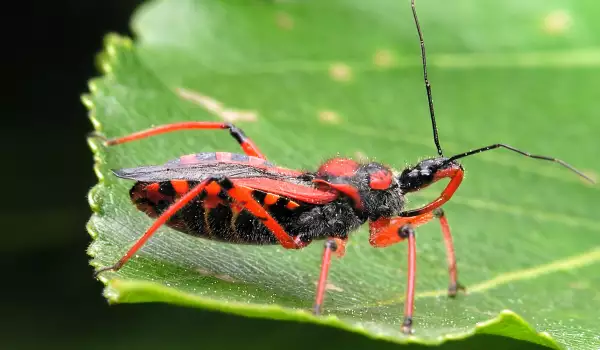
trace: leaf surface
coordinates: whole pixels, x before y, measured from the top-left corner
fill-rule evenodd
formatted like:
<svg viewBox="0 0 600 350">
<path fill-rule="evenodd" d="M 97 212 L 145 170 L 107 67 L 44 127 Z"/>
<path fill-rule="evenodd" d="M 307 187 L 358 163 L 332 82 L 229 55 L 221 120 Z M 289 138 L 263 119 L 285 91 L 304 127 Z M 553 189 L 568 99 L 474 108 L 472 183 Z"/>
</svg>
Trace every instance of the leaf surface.
<svg viewBox="0 0 600 350">
<path fill-rule="evenodd" d="M 329 316 L 317 318 L 310 316 L 322 247 L 318 242 L 300 251 L 216 243 L 162 228 L 120 272 L 103 274 L 107 298 L 113 302 L 165 302 L 226 311 L 242 315 L 320 323 L 394 341 L 433 344 L 478 333 L 503 335 L 555 348 L 591 349 L 599 346 L 600 275 L 597 271 L 600 258 L 599 188 L 587 184 L 555 164 L 528 159 L 502 150 L 464 159 L 467 176 L 459 191 L 445 207 L 454 235 L 460 278 L 470 292 L 453 300 L 446 298 L 447 275 L 443 242 L 437 223 L 419 227 L 415 335 L 407 338 L 399 332 L 405 283 L 406 244 L 378 250 L 369 246 L 365 228 L 353 234 L 344 259 L 333 261 L 325 307 Z M 151 1 L 139 9 L 133 21 L 137 41 L 110 34 L 99 60 L 105 76 L 90 82 L 90 93 L 83 98 L 96 129 L 108 137 L 120 136 L 155 125 L 190 120 L 230 120 L 242 127 L 274 164 L 310 170 L 329 157 L 337 155 L 377 160 L 399 169 L 434 154 L 417 41 L 408 1 L 267 1 L 165 0 Z M 469 0 L 419 0 L 418 9 L 425 36 L 441 141 L 447 155 L 501 141 L 531 152 L 557 156 L 596 176 L 599 126 L 597 93 L 600 89 L 600 24 L 593 15 L 600 7 L 595 1 L 491 1 L 484 4 Z M 88 196 L 94 213 L 88 226 L 94 241 L 89 250 L 94 266 L 113 265 L 153 222 L 129 203 L 128 191 L 132 182 L 115 178 L 109 169 L 160 164 L 184 154 L 219 150 L 239 153 L 238 146 L 225 131 L 187 131 L 109 148 L 90 138 L 100 182 Z M 409 198 L 411 208 L 430 200 L 443 188 L 441 184 Z"/>
</svg>

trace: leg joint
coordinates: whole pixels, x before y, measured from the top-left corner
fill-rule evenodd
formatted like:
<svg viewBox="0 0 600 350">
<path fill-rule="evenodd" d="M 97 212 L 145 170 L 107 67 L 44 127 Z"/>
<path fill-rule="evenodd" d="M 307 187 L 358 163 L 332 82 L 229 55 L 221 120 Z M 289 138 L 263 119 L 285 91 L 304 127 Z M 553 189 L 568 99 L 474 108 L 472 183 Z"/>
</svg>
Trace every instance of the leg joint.
<svg viewBox="0 0 600 350">
<path fill-rule="evenodd" d="M 399 234 L 400 238 L 405 239 L 409 237 L 410 236 L 414 236 L 415 234 L 415 232 L 413 226 L 409 224 L 405 224 L 398 229 L 398 236 Z"/>
<path fill-rule="evenodd" d="M 333 239 L 327 239 L 325 243 L 325 247 L 326 249 L 330 249 L 332 252 L 336 252 L 338 248 L 338 246 L 335 240 Z"/>
<path fill-rule="evenodd" d="M 437 208 L 433 210 L 433 213 L 436 218 L 440 218 L 445 216 L 445 213 L 443 209 L 441 208 Z"/>
<path fill-rule="evenodd" d="M 246 136 L 242 130 L 231 123 L 225 123 L 226 126 L 229 130 L 231 135 L 235 138 L 238 143 L 242 143 L 246 140 Z"/>
</svg>

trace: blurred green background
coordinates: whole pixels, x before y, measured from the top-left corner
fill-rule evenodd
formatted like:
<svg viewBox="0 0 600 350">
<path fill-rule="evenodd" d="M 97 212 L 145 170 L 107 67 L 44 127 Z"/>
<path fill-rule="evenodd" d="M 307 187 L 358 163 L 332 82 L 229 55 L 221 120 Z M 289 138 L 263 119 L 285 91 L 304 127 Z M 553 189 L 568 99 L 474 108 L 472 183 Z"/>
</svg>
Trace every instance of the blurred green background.
<svg viewBox="0 0 600 350">
<path fill-rule="evenodd" d="M 3 157 L 2 176 L 5 197 L 0 214 L 4 218 L 0 238 L 0 259 L 3 270 L 0 292 L 0 349 L 78 348 L 133 348 L 156 349 L 199 348 L 203 349 L 222 348 L 268 349 L 284 347 L 294 349 L 342 347 L 391 349 L 401 346 L 379 342 L 337 330 L 293 323 L 251 319 L 163 305 L 128 305 L 108 306 L 101 294 L 102 285 L 93 279 L 85 250 L 90 241 L 84 226 L 90 215 L 86 197 L 88 189 L 97 182 L 92 170 L 92 157 L 85 140 L 85 133 L 91 130 L 86 111 L 79 99 L 80 94 L 87 91 L 87 79 L 98 74 L 93 59 L 101 48 L 103 35 L 111 31 L 130 35 L 128 21 L 139 0 L 92 0 L 47 2 L 39 0 L 20 3 L 15 11 L 3 11 L 4 47 L 7 53 L 1 56 L 4 87 L 1 108 L 4 118 L 0 142 Z M 533 345 L 496 337 L 480 336 L 469 340 L 443 345 L 443 349 L 479 348 L 483 344 L 494 344 L 495 348 L 534 349 Z"/>
</svg>

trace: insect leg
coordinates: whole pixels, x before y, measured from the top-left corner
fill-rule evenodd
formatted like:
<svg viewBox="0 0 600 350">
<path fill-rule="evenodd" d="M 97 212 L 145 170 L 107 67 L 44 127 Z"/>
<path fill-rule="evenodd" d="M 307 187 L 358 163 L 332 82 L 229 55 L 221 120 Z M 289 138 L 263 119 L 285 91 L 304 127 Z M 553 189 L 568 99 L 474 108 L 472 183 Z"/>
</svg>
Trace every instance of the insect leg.
<svg viewBox="0 0 600 350">
<path fill-rule="evenodd" d="M 325 242 L 325 246 L 322 259 L 320 276 L 318 281 L 315 302 L 313 310 L 314 314 L 318 316 L 321 312 L 327 283 L 327 278 L 331 261 L 331 256 L 333 252 L 339 257 L 343 256 L 345 252 L 345 246 L 348 239 L 330 238 Z"/>
<path fill-rule="evenodd" d="M 448 222 L 442 209 L 440 208 L 431 212 L 411 217 L 381 218 L 369 223 L 370 227 L 370 242 L 373 247 L 385 247 L 402 241 L 402 237 L 396 233 L 405 225 L 409 225 L 417 227 L 430 221 L 435 217 L 439 220 L 443 235 L 446 249 L 450 282 L 448 290 L 448 296 L 452 297 L 456 296 L 458 290 L 465 290 L 465 287 L 457 281 L 457 273 L 456 262 L 452 238 Z"/>
<path fill-rule="evenodd" d="M 194 187 L 188 192 L 176 201 L 156 219 L 152 225 L 144 234 L 127 252 L 117 263 L 111 266 L 102 268 L 96 271 L 93 276 L 97 277 L 102 272 L 111 270 L 113 271 L 117 271 L 138 251 L 155 232 L 158 228 L 164 224 L 175 214 L 192 200 L 202 193 L 206 186 L 207 186 L 216 179 L 207 179 Z"/>
<path fill-rule="evenodd" d="M 414 307 L 415 284 L 416 274 L 416 243 L 414 227 L 409 224 L 401 227 L 397 234 L 404 239 L 408 239 L 408 266 L 407 285 L 405 301 L 404 320 L 402 326 L 403 333 L 408 334 L 412 333 L 412 322 Z"/>
<path fill-rule="evenodd" d="M 166 133 L 183 130 L 208 129 L 228 129 L 233 138 L 239 143 L 243 150 L 247 155 L 265 159 L 265 157 L 251 139 L 248 138 L 241 129 L 230 123 L 216 122 L 179 122 L 176 123 L 161 125 L 124 136 L 119 138 L 105 139 L 105 144 L 108 146 L 116 145 Z M 91 133 L 95 136 L 102 137 L 102 136 L 95 133 Z"/>
<path fill-rule="evenodd" d="M 459 289 L 460 290 L 465 291 L 465 287 L 458 282 L 457 275 L 457 271 L 455 254 L 453 242 L 449 225 L 444 212 L 442 208 L 438 208 L 433 211 L 434 216 L 438 218 L 441 226 L 445 244 L 446 249 L 449 274 L 450 280 L 450 284 L 448 290 L 448 296 L 455 297 Z"/>
<path fill-rule="evenodd" d="M 408 278 L 405 302 L 404 319 L 402 326 L 402 331 L 407 334 L 412 333 L 412 320 L 414 305 L 414 296 L 416 269 L 416 250 L 415 233 L 414 228 L 431 220 L 433 216 L 432 212 L 417 217 L 407 218 L 383 218 L 370 222 L 370 244 L 375 247 L 383 247 L 408 239 Z"/>
<path fill-rule="evenodd" d="M 406 218 L 383 218 L 370 222 L 370 244 L 375 247 L 383 247 L 408 239 L 408 265 L 407 286 L 405 302 L 404 319 L 402 326 L 402 331 L 407 334 L 412 333 L 412 321 L 414 305 L 414 295 L 416 272 L 416 250 L 415 233 L 414 228 L 427 222 L 433 218 L 433 213 L 427 213 L 416 217 Z"/>
<path fill-rule="evenodd" d="M 203 181 L 197 185 L 175 202 L 157 218 L 153 224 L 144 234 L 115 265 L 102 268 L 96 271 L 94 275 L 96 276 L 102 272 L 110 270 L 117 271 L 138 251 L 155 232 L 158 228 L 164 224 L 188 203 L 202 193 L 206 187 L 214 183 L 221 189 L 225 190 L 231 198 L 260 220 L 261 220 L 266 227 L 270 229 L 283 247 L 287 249 L 294 249 L 303 248 L 307 243 L 294 240 L 252 196 L 250 191 L 243 187 L 235 186 L 233 182 L 227 178 L 223 177 L 213 177 Z"/>
<path fill-rule="evenodd" d="M 399 236 L 398 232 L 403 226 L 410 225 L 413 227 L 417 227 L 428 222 L 434 218 L 434 214 L 430 212 L 418 216 L 408 217 L 381 218 L 377 220 L 369 222 L 370 232 L 369 242 L 372 246 L 380 248 L 382 247 L 386 247 L 399 242 L 403 240 L 403 237 Z"/>
</svg>

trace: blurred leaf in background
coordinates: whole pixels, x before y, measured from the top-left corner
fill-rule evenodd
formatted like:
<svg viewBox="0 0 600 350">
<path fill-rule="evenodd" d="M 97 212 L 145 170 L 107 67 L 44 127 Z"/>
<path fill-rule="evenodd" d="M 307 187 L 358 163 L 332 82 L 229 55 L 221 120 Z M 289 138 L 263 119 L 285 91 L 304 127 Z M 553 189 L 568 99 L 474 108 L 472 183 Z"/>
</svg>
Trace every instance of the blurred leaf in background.
<svg viewBox="0 0 600 350">
<path fill-rule="evenodd" d="M 279 247 L 240 246 L 195 239 L 164 227 L 120 273 L 107 273 L 106 296 L 113 302 L 160 301 L 226 311 L 242 315 L 306 321 L 334 326 L 390 341 L 434 344 L 475 334 L 501 335 L 553 347 L 587 349 L 599 346 L 600 277 L 596 272 L 600 258 L 600 223 L 596 222 L 599 191 L 562 168 L 497 150 L 465 160 L 466 180 L 446 209 L 453 230 L 461 279 L 470 292 L 452 301 L 445 296 L 447 283 L 444 249 L 439 227 L 433 224 L 419 228 L 415 337 L 407 338 L 399 333 L 405 288 L 406 246 L 402 244 L 385 249 L 370 248 L 364 228 L 353 235 L 344 259 L 333 262 L 325 308 L 330 317 L 316 318 L 296 308 L 308 310 L 312 304 L 322 245 L 317 243 L 301 251 L 286 251 Z M 106 76 L 92 81 L 85 99 L 96 129 L 113 138 L 159 124 L 190 120 L 229 120 L 241 126 L 273 163 L 286 167 L 312 169 L 329 157 L 339 155 L 384 162 L 398 169 L 435 153 L 422 80 L 419 47 L 408 1 L 267 1 L 167 0 L 146 2 L 133 19 L 136 41 L 109 35 L 100 62 Z M 595 1 L 494 1 L 483 4 L 470 0 L 421 0 L 417 4 L 426 41 L 441 141 L 447 155 L 498 142 L 564 159 L 596 176 L 600 168 L 593 160 L 599 145 L 596 91 L 600 89 L 600 25 L 594 18 L 600 7 Z M 95 213 L 88 226 L 95 240 L 89 250 L 95 266 L 112 265 L 153 221 L 130 205 L 128 191 L 132 183 L 114 178 L 109 169 L 162 163 L 183 154 L 218 150 L 240 152 L 228 134 L 208 131 L 173 134 L 107 149 L 93 139 L 89 142 L 95 153 L 100 182 L 89 195 Z M 411 208 L 432 198 L 444 187 L 435 187 L 411 198 Z"/>
</svg>

